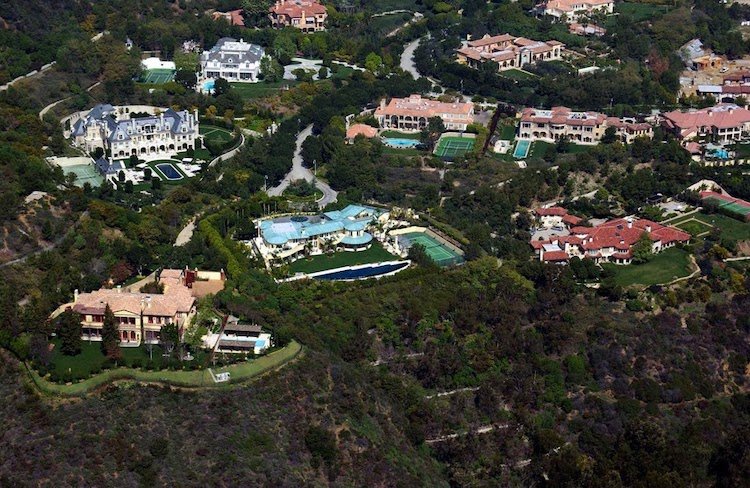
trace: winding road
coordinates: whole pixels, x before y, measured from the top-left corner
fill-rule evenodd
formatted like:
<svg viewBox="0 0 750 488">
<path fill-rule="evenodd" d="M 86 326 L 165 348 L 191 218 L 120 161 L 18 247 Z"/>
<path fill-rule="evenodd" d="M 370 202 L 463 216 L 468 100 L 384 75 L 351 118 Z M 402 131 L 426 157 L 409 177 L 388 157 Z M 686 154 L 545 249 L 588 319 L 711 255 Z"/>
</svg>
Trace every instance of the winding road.
<svg viewBox="0 0 750 488">
<path fill-rule="evenodd" d="M 323 197 L 317 201 L 319 208 L 323 208 L 327 205 L 336 201 L 337 197 L 337 192 L 331 188 L 328 184 L 316 178 L 311 170 L 303 166 L 303 160 L 301 155 L 302 145 L 305 139 L 312 134 L 313 125 L 311 124 L 297 134 L 296 146 L 292 162 L 292 168 L 284 177 L 280 184 L 267 190 L 268 196 L 281 196 L 292 181 L 303 180 L 314 183 L 317 188 L 323 193 Z"/>
</svg>

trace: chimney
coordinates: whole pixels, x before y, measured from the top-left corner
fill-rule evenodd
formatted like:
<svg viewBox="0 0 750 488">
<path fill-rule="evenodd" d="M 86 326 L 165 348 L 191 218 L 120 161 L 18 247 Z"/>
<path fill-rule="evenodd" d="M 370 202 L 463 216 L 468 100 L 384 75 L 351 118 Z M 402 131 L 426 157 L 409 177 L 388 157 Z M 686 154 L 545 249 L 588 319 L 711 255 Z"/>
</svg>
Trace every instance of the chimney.
<svg viewBox="0 0 750 488">
<path fill-rule="evenodd" d="M 74 303 L 76 303 L 78 299 L 79 294 L 79 290 L 77 289 L 75 289 L 74 292 Z"/>
<path fill-rule="evenodd" d="M 381 109 L 385 109 L 386 107 L 386 101 L 384 97 L 380 102 L 380 107 Z"/>
<path fill-rule="evenodd" d="M 649 225 L 648 224 L 645 228 L 646 232 L 649 233 L 651 232 L 651 226 Z"/>
<path fill-rule="evenodd" d="M 121 293 L 121 285 L 117 285 L 116 289 L 117 291 L 117 293 Z"/>
<path fill-rule="evenodd" d="M 627 222 L 627 226 L 628 228 L 632 228 L 633 224 L 633 223 L 632 219 L 628 219 Z"/>
</svg>

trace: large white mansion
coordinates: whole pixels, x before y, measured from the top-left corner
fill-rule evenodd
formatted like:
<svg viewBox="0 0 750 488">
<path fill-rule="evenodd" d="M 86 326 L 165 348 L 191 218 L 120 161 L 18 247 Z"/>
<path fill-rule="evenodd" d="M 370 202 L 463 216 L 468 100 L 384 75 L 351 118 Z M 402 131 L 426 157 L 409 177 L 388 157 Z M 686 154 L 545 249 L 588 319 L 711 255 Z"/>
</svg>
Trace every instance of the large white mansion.
<svg viewBox="0 0 750 488">
<path fill-rule="evenodd" d="M 185 110 L 179 112 L 169 108 L 162 111 L 154 107 L 138 107 L 147 109 L 148 116 L 130 117 L 136 111 L 130 107 L 117 107 L 107 104 L 99 104 L 89 111 L 79 112 L 70 117 L 70 135 L 74 145 L 90 153 L 99 148 L 109 152 L 112 158 L 124 158 L 133 155 L 143 158 L 150 158 L 156 156 L 166 156 L 195 147 L 195 143 L 199 136 L 199 122 L 197 110 L 191 113 Z"/>
<path fill-rule="evenodd" d="M 257 82 L 260 69 L 260 62 L 265 54 L 263 48 L 259 45 L 248 43 L 241 39 L 228 38 L 221 38 L 211 50 L 202 52 L 200 60 L 202 79 L 213 79 L 222 78 L 234 82 Z"/>
</svg>

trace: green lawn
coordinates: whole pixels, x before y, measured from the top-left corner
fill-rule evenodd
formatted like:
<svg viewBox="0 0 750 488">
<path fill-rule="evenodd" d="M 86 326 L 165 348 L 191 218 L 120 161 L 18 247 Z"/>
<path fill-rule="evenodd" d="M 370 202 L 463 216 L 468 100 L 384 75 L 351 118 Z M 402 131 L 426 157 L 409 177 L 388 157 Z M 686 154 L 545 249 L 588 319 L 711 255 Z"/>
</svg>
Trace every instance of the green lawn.
<svg viewBox="0 0 750 488">
<path fill-rule="evenodd" d="M 215 383 L 208 370 L 178 371 L 163 370 L 159 371 L 146 371 L 130 368 L 118 368 L 105 371 L 86 380 L 68 385 L 57 384 L 40 377 L 38 373 L 32 369 L 28 369 L 30 376 L 39 389 L 46 393 L 67 396 L 81 396 L 102 385 L 112 381 L 123 379 L 132 379 L 137 381 L 161 383 L 187 387 L 223 387 L 242 382 L 263 373 L 277 368 L 294 358 L 301 352 L 302 346 L 293 340 L 286 346 L 261 357 L 229 366 L 212 369 L 213 373 L 229 372 L 231 376 L 229 383 Z"/>
<path fill-rule="evenodd" d="M 413 132 L 409 133 L 392 130 L 385 130 L 380 134 L 382 137 L 393 138 L 410 139 L 415 140 L 419 140 L 421 136 L 419 132 Z"/>
<path fill-rule="evenodd" d="M 287 86 L 291 87 L 298 83 L 297 81 L 287 80 L 271 83 L 262 82 L 254 83 L 231 83 L 232 89 L 241 95 L 241 97 L 246 100 L 265 97 L 267 96 L 276 94 L 281 88 Z"/>
<path fill-rule="evenodd" d="M 220 139 L 222 143 L 226 143 L 230 142 L 233 138 L 232 132 L 224 128 L 219 127 L 205 124 L 201 124 L 199 128 L 199 133 L 207 139 Z"/>
<path fill-rule="evenodd" d="M 381 244 L 377 242 L 373 242 L 371 248 L 365 251 L 355 252 L 349 252 L 345 251 L 315 256 L 308 258 L 303 258 L 293 262 L 289 266 L 289 271 L 291 275 L 299 272 L 306 273 L 310 273 L 332 269 L 341 267 L 395 260 L 397 257 L 391 254 L 384 249 Z"/>
<path fill-rule="evenodd" d="M 66 356 L 60 352 L 59 341 L 54 341 L 55 347 L 52 354 L 50 371 L 55 371 L 59 376 L 69 372 L 75 378 L 87 378 L 94 372 L 100 371 L 107 358 L 102 354 L 99 342 L 83 342 L 80 354 L 75 356 Z M 141 361 L 145 363 L 149 361 L 149 353 L 145 346 L 133 348 L 121 348 L 123 358 L 120 364 L 131 364 L 135 361 Z M 162 360 L 162 352 L 160 347 L 155 346 L 153 354 L 153 362 L 156 368 L 160 368 Z"/>
<path fill-rule="evenodd" d="M 499 75 L 503 77 L 515 80 L 527 80 L 537 78 L 537 76 L 533 74 L 523 71 L 516 69 L 505 70 L 500 72 Z"/>
<path fill-rule="evenodd" d="M 633 17 L 636 22 L 647 20 L 663 14 L 669 11 L 671 7 L 666 5 L 658 5 L 649 3 L 629 2 L 616 3 L 615 12 Z M 607 24 L 616 22 L 616 17 L 609 17 Z"/>
<path fill-rule="evenodd" d="M 712 231 L 712 227 L 699 220 L 688 220 L 675 226 L 689 233 L 693 236 L 697 236 L 704 233 Z"/>
<path fill-rule="evenodd" d="M 513 140 L 515 137 L 515 132 L 516 130 L 515 125 L 503 124 L 498 126 L 497 131 L 499 132 L 499 136 L 501 140 Z"/>
<path fill-rule="evenodd" d="M 635 285 L 642 285 L 647 286 L 666 283 L 681 277 L 688 276 L 692 271 L 689 254 L 685 249 L 672 248 L 655 255 L 648 263 L 635 265 L 625 265 L 603 264 L 605 269 L 613 273 L 615 283 L 624 287 Z"/>
<path fill-rule="evenodd" d="M 668 224 L 684 228 L 681 224 L 692 219 L 714 226 L 720 229 L 722 238 L 737 241 L 747 240 L 750 239 L 750 223 L 743 222 L 733 218 L 720 214 L 707 214 L 703 212 L 698 212 L 670 222 Z"/>
</svg>

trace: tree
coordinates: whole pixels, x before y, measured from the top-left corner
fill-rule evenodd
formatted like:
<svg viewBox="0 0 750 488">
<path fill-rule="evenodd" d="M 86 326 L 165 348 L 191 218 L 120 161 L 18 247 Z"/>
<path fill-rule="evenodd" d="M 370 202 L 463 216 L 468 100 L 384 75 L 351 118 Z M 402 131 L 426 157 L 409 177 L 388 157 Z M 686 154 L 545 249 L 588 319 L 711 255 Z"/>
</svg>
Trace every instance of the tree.
<svg viewBox="0 0 750 488">
<path fill-rule="evenodd" d="M 633 260 L 634 263 L 644 263 L 648 261 L 653 254 L 652 247 L 652 241 L 648 232 L 644 232 L 640 237 L 638 241 L 634 244 L 632 248 Z"/>
<path fill-rule="evenodd" d="M 610 144 L 616 142 L 617 140 L 616 128 L 613 126 L 608 126 L 605 130 L 604 134 L 602 137 L 601 142 L 604 144 Z"/>
<path fill-rule="evenodd" d="M 73 356 L 81 353 L 81 340 L 82 330 L 80 316 L 72 310 L 68 309 L 60 315 L 59 327 L 58 334 L 61 341 L 61 352 L 65 355 Z"/>
<path fill-rule="evenodd" d="M 371 51 L 366 57 L 365 62 L 365 68 L 374 74 L 380 74 L 383 68 L 383 62 L 381 56 Z"/>
<path fill-rule="evenodd" d="M 271 83 L 280 81 L 283 79 L 284 69 L 282 65 L 275 59 L 265 55 L 261 60 L 260 65 L 260 77 L 267 82 Z"/>
<path fill-rule="evenodd" d="M 176 323 L 170 323 L 172 324 L 167 324 L 161 327 L 160 339 L 164 349 L 168 355 L 172 355 L 172 354 L 179 343 L 179 331 Z"/>
<path fill-rule="evenodd" d="M 181 69 L 176 71 L 174 81 L 187 89 L 191 90 L 195 88 L 197 80 L 195 72 L 185 69 Z"/>
<path fill-rule="evenodd" d="M 430 267 L 435 265 L 434 261 L 430 258 L 426 251 L 426 248 L 422 244 L 416 243 L 409 248 L 407 258 L 413 262 L 421 266 Z"/>
<path fill-rule="evenodd" d="M 225 79 L 220 77 L 215 80 L 213 95 L 217 98 L 222 95 L 229 93 L 231 89 L 231 84 Z"/>
<path fill-rule="evenodd" d="M 321 66 L 321 67 L 318 72 L 318 78 L 321 80 L 328 78 L 328 73 L 329 75 L 328 68 L 324 66 Z"/>
<path fill-rule="evenodd" d="M 257 26 L 268 19 L 268 10 L 272 1 L 266 0 L 243 0 L 242 5 L 245 21 L 249 26 L 250 24 Z"/>
<path fill-rule="evenodd" d="M 102 351 L 109 359 L 118 359 L 122 356 L 119 347 L 120 338 L 119 329 L 113 312 L 108 303 L 105 308 L 102 332 L 102 341 L 101 345 Z"/>
</svg>

